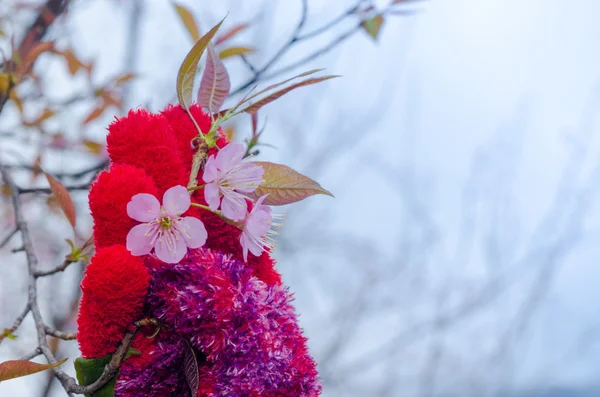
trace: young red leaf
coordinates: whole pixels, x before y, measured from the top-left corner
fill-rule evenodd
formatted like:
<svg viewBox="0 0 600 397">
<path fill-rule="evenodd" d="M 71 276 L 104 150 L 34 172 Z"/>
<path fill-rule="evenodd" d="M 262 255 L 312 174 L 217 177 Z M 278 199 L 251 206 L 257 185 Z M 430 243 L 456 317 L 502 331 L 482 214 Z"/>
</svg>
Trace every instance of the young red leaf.
<svg viewBox="0 0 600 397">
<path fill-rule="evenodd" d="M 249 47 L 232 47 L 222 50 L 219 54 L 219 58 L 221 59 L 225 59 L 230 57 L 252 53 L 254 52 L 254 49 L 253 49 Z"/>
<path fill-rule="evenodd" d="M 198 93 L 198 103 L 202 106 L 208 109 L 212 113 L 217 113 L 227 98 L 231 87 L 230 79 L 227 71 L 222 61 L 217 54 L 213 45 L 209 43 L 207 47 L 207 60 Z"/>
<path fill-rule="evenodd" d="M 51 190 L 54 196 L 57 200 L 67 219 L 74 229 L 76 225 L 76 216 L 75 207 L 69 192 L 61 183 L 48 173 L 44 172 L 45 175 L 50 185 Z"/>
<path fill-rule="evenodd" d="M 323 69 L 316 69 L 307 71 L 278 83 L 268 86 L 260 91 L 252 95 L 246 94 L 246 96 L 241 100 L 237 106 L 239 106 L 244 103 L 262 94 L 272 90 L 298 78 L 307 76 L 325 70 Z M 251 91 L 257 87 L 255 85 Z"/>
<path fill-rule="evenodd" d="M 184 359 L 184 369 L 185 377 L 191 392 L 191 396 L 195 396 L 198 394 L 199 382 L 199 368 L 195 352 L 189 342 L 185 341 L 186 346 L 185 350 Z"/>
<path fill-rule="evenodd" d="M 291 85 L 281 90 L 275 92 L 261 99 L 244 109 L 244 112 L 251 114 L 255 113 L 261 108 L 267 104 L 277 99 L 295 89 L 301 87 L 318 83 L 332 78 L 338 77 L 340 76 L 333 75 L 331 76 L 327 76 L 315 78 L 308 79 Z"/>
<path fill-rule="evenodd" d="M 42 364 L 25 360 L 12 360 L 0 363 L 0 382 L 37 373 L 63 364 L 67 360 L 66 358 L 54 364 Z"/>
<path fill-rule="evenodd" d="M 379 14 L 372 18 L 362 21 L 361 26 L 373 39 L 377 39 L 379 33 L 381 28 L 384 21 L 383 15 Z"/>
<path fill-rule="evenodd" d="M 226 31 L 224 34 L 220 36 L 215 39 L 215 46 L 217 46 L 228 40 L 243 30 L 249 27 L 249 24 L 239 24 Z"/>
<path fill-rule="evenodd" d="M 180 18 L 191 37 L 194 42 L 198 41 L 200 34 L 199 29 L 195 20 L 191 12 L 184 6 L 178 3 L 173 3 Z"/>
<path fill-rule="evenodd" d="M 176 89 L 179 102 L 187 111 L 192 99 L 192 95 L 194 79 L 199 61 L 207 46 L 218 30 L 223 22 L 223 20 L 215 26 L 205 35 L 198 40 L 187 55 L 180 67 L 177 77 Z"/>
<path fill-rule="evenodd" d="M 268 193 L 268 195 L 262 204 L 269 205 L 283 205 L 293 203 L 304 199 L 313 195 L 322 194 L 333 197 L 333 194 L 321 187 L 319 183 L 299 173 L 291 168 L 284 165 L 267 162 L 258 162 L 252 162 L 262 167 L 264 171 L 263 181 L 255 191 L 248 196 L 251 198 L 256 199 Z"/>
</svg>

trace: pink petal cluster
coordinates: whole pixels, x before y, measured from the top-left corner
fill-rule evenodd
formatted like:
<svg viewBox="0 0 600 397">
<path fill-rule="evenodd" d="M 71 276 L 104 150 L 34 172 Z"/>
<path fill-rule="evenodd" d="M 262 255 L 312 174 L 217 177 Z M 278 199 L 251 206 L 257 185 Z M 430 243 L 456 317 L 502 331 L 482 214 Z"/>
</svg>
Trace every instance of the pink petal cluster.
<svg viewBox="0 0 600 397">
<path fill-rule="evenodd" d="M 273 220 L 270 207 L 262 204 L 267 195 L 263 195 L 257 200 L 252 209 L 247 215 L 244 220 L 244 225 L 240 240 L 243 252 L 244 261 L 247 261 L 248 250 L 249 251 L 256 256 L 262 255 L 261 254 L 266 247 L 270 247 L 268 236 Z"/>
<path fill-rule="evenodd" d="M 163 205 L 151 194 L 143 193 L 134 195 L 127 205 L 127 213 L 129 217 L 142 223 L 132 228 L 126 237 L 126 246 L 133 256 L 139 256 L 148 254 L 153 250 L 158 259 L 166 263 L 178 263 L 186 254 L 188 248 L 199 248 L 205 244 L 207 237 L 207 232 L 203 224 L 199 219 L 192 217 L 181 217 L 189 208 L 191 204 L 190 196 L 186 187 L 178 185 L 168 189 L 163 196 Z"/>
<path fill-rule="evenodd" d="M 234 221 L 243 220 L 247 212 L 246 198 L 243 193 L 250 193 L 255 191 L 262 181 L 264 170 L 260 166 L 250 163 L 241 163 L 245 152 L 245 147 L 241 144 L 230 143 L 223 148 L 216 155 L 211 155 L 206 162 L 203 177 L 205 184 L 204 190 L 205 198 L 211 210 L 215 211 L 220 208 L 225 217 Z"/>
</svg>

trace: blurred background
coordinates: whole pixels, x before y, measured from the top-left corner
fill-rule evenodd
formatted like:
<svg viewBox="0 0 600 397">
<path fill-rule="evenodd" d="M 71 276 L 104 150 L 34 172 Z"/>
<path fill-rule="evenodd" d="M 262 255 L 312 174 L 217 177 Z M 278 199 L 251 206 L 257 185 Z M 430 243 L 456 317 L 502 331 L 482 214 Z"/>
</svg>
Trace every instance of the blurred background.
<svg viewBox="0 0 600 397">
<path fill-rule="evenodd" d="M 227 15 L 222 31 L 249 24 L 224 43 L 222 48 L 247 48 L 253 51 L 225 59 L 234 90 L 255 79 L 263 86 L 317 67 L 344 77 L 297 90 L 259 111 L 259 125 L 265 125 L 259 159 L 287 164 L 321 183 L 337 197 L 316 196 L 282 210 L 287 214 L 275 254 L 285 281 L 295 294 L 300 320 L 320 369 L 325 397 L 600 397 L 600 233 L 600 58 L 598 50 L 600 3 L 595 0 L 435 0 L 423 1 L 289 0 L 187 1 L 177 3 L 190 11 L 203 33 Z M 0 54 L 10 60 L 15 48 L 24 48 L 31 27 L 40 17 L 48 27 L 41 41 L 55 44 L 38 55 L 0 114 L 0 157 L 23 187 L 48 187 L 45 178 L 35 171 L 36 164 L 74 188 L 80 234 L 88 238 L 92 230 L 85 188 L 106 162 L 104 143 L 107 124 L 131 108 L 142 107 L 157 111 L 174 102 L 177 69 L 193 42 L 174 5 L 166 0 L 19 1 L 5 0 L 0 3 Z M 27 272 L 24 254 L 10 252 L 21 245 L 19 237 L 11 238 L 15 221 L 5 188 L 0 203 L 0 329 L 10 326 L 26 304 Z M 22 196 L 41 266 L 51 268 L 61 263 L 69 248 L 63 240 L 74 236 L 53 197 L 36 192 Z M 71 266 L 63 273 L 40 280 L 40 305 L 50 325 L 73 333 L 82 266 Z M 0 384 L 0 396 L 64 396 L 64 391 L 46 372 Z M 0 361 L 22 357 L 37 345 L 33 324 L 29 316 L 15 334 L 0 345 Z M 238 117 L 226 127 L 240 143 L 251 136 L 250 118 Z M 59 357 L 78 357 L 76 342 L 50 340 Z M 44 5 L 69 5 L 52 17 Z"/>
</svg>

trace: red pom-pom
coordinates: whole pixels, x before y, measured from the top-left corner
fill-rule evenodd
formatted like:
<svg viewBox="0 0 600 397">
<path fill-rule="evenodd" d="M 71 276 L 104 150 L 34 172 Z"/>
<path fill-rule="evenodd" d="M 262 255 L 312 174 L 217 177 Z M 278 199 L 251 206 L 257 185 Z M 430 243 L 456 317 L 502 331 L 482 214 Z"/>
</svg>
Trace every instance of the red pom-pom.
<svg viewBox="0 0 600 397">
<path fill-rule="evenodd" d="M 195 151 L 191 146 L 191 142 L 198 134 L 196 128 L 186 111 L 179 105 L 169 105 L 162 113 L 167 119 L 177 139 L 177 146 L 179 154 L 188 174 L 191 170 L 192 158 Z M 201 107 L 196 104 L 190 107 L 190 112 L 201 130 L 205 135 L 210 129 L 211 123 L 211 119 L 210 115 L 204 112 Z M 216 142 L 219 148 L 224 147 L 228 142 L 227 138 L 222 133 Z M 216 154 L 216 148 L 211 148 L 206 156 Z M 201 172 L 198 179 L 201 180 Z"/>
<path fill-rule="evenodd" d="M 157 196 L 158 192 L 153 180 L 141 169 L 126 164 L 115 164 L 107 171 L 100 174 L 97 180 L 92 186 L 89 195 L 89 202 L 92 215 L 94 219 L 94 235 L 96 247 L 100 248 L 116 244 L 125 244 L 127 234 L 138 222 L 130 218 L 127 214 L 126 208 L 127 204 L 136 193 L 147 193 Z"/>
<path fill-rule="evenodd" d="M 107 137 L 107 149 L 112 162 L 129 164 L 143 169 L 153 178 L 161 196 L 169 188 L 178 185 L 186 186 L 189 176 L 180 157 L 177 148 L 178 142 L 166 118 L 161 114 L 151 114 L 144 110 L 131 111 L 127 116 L 120 119 L 109 126 L 109 133 Z"/>
<path fill-rule="evenodd" d="M 88 358 L 98 358 L 114 352 L 128 329 L 132 326 L 132 323 L 141 317 L 144 300 L 149 284 L 150 277 L 141 258 L 132 256 L 124 246 L 116 245 L 109 247 L 98 249 L 87 268 L 81 284 L 82 296 L 78 318 L 78 340 L 83 357 Z"/>
</svg>

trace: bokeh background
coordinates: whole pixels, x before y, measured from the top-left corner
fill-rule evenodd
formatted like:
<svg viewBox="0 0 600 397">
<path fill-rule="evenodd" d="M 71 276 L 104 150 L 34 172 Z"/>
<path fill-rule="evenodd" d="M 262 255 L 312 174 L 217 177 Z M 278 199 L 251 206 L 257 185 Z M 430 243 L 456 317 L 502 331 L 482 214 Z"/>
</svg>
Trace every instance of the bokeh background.
<svg viewBox="0 0 600 397">
<path fill-rule="evenodd" d="M 260 123 L 266 125 L 259 159 L 285 163 L 318 181 L 337 197 L 318 196 L 281 210 L 287 214 L 275 254 L 285 281 L 294 292 L 301 322 L 322 375 L 325 397 L 584 397 L 600 396 L 600 248 L 600 190 L 600 58 L 598 51 L 600 4 L 595 0 L 466 0 L 392 1 L 310 0 L 302 33 L 314 32 L 339 17 L 339 23 L 291 47 L 272 67 L 283 74 L 260 82 L 264 85 L 317 67 L 344 77 L 301 89 L 260 110 Z M 10 100 L 0 115 L 0 155 L 3 162 L 12 165 L 21 186 L 46 186 L 44 179 L 18 167 L 39 162 L 49 173 L 60 174 L 100 164 L 105 160 L 103 143 L 108 123 L 138 105 L 156 111 L 175 101 L 175 80 L 179 64 L 193 43 L 172 4 L 167 0 L 87 1 L 72 1 L 66 13 L 53 23 L 46 36 L 62 51 L 69 49 L 84 66 L 93 61 L 93 72 L 69 73 L 69 56 L 43 53 L 35 63 L 36 82 L 25 82 L 18 90 L 25 104 L 23 115 Z M 211 2 L 184 0 L 203 32 L 227 15 L 225 29 L 247 22 L 251 25 L 230 42 L 256 49 L 246 60 L 260 68 L 290 40 L 302 14 L 303 1 L 252 0 Z M 49 268 L 61 262 L 68 249 L 63 239 L 73 237 L 68 224 L 48 194 L 27 195 L 27 216 L 33 231 L 36 251 Z M 16 237 L 0 250 L 0 329 L 8 327 L 26 302 L 26 268 L 23 254 L 10 252 L 21 244 Z M 75 331 L 74 311 L 82 268 L 73 267 L 40 283 L 44 314 L 55 327 Z M 6 57 L 39 13 L 39 1 L 0 2 L 0 47 Z M 65 393 L 47 372 L 0 384 L 0 396 L 61 396 Z M 31 318 L 27 318 L 15 341 L 5 340 L 0 347 L 0 361 L 24 355 L 36 345 Z M 237 56 L 225 61 L 235 88 L 252 77 L 251 69 Z M 85 191 L 74 191 L 81 233 L 89 235 L 91 226 Z M 376 11 L 387 12 L 376 40 L 357 24 Z M 0 241 L 11 232 L 14 220 L 6 196 L 0 206 Z M 106 104 L 97 87 L 110 87 L 123 106 L 108 106 L 89 122 L 90 113 Z M 228 125 L 237 141 L 250 136 L 250 120 L 241 117 Z M 78 357 L 76 342 L 54 342 L 61 357 Z M 89 182 L 85 177 L 63 179 L 67 186 Z M 114 79 L 132 72 L 137 76 L 119 86 Z M 46 108 L 54 114 L 35 124 Z M 296 64 L 316 52 L 317 57 L 301 65 Z M 346 13 L 357 5 L 362 12 Z"/>
</svg>

